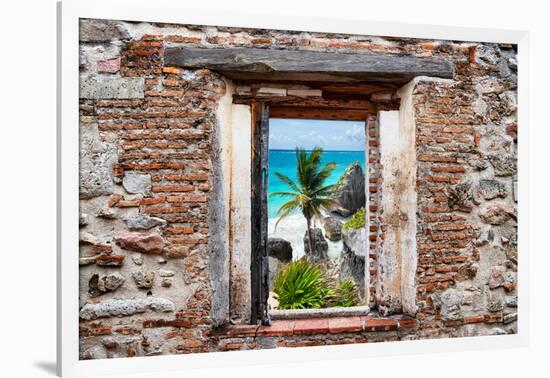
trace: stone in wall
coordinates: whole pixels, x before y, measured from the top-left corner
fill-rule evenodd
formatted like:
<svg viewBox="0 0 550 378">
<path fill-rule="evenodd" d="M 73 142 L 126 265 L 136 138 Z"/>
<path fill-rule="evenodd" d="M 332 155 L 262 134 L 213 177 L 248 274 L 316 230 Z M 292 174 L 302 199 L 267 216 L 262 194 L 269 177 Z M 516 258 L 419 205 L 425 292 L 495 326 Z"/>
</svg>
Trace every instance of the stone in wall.
<svg viewBox="0 0 550 378">
<path fill-rule="evenodd" d="M 127 233 L 128 234 L 117 235 L 114 239 L 117 244 L 122 248 L 127 250 L 149 254 L 157 254 L 162 253 L 165 246 L 165 242 L 163 238 L 158 234 Z"/>
<path fill-rule="evenodd" d="M 107 300 L 102 302 L 84 305 L 80 311 L 79 315 L 81 319 L 88 320 L 107 317 L 118 316 L 129 316 L 140 313 L 144 313 L 147 309 L 156 312 L 171 312 L 175 311 L 175 306 L 173 302 L 164 298 L 152 297 L 148 297 L 144 299 L 119 299 Z"/>
<path fill-rule="evenodd" d="M 441 310 L 441 315 L 442 319 L 454 320 L 461 319 L 463 315 L 462 314 L 461 308 L 463 300 L 463 294 L 461 291 L 454 289 L 448 289 L 441 294 L 438 299 L 439 299 Z"/>
<path fill-rule="evenodd" d="M 138 288 L 143 289 L 149 289 L 153 287 L 155 277 L 155 273 L 151 271 L 147 271 L 141 270 L 136 272 L 135 271 L 132 275 L 132 279 L 133 278 Z"/>
<path fill-rule="evenodd" d="M 116 290 L 123 284 L 125 280 L 123 276 L 119 273 L 113 273 L 106 275 L 102 276 L 95 274 L 90 278 L 88 291 L 91 297 L 96 297 L 102 295 L 107 292 L 111 292 Z"/>
<path fill-rule="evenodd" d="M 464 210 L 469 210 L 473 206 L 472 202 L 473 198 L 472 181 L 467 181 L 448 188 L 447 197 L 448 195 L 448 204 L 451 209 Z"/>
<path fill-rule="evenodd" d="M 123 177 L 122 181 L 122 185 L 127 192 L 133 194 L 141 194 L 148 197 L 151 193 L 152 184 L 151 180 L 151 176 L 148 174 L 144 174 L 128 173 Z"/>
<path fill-rule="evenodd" d="M 144 87 L 145 83 L 144 78 L 139 78 L 123 77 L 123 78 L 107 76 L 86 76 L 82 75 L 80 78 L 80 88 L 79 97 L 82 99 L 139 99 L 144 98 Z"/>
<path fill-rule="evenodd" d="M 160 218 L 148 216 L 143 214 L 133 214 L 129 215 L 124 215 L 122 218 L 126 223 L 130 230 L 148 230 L 155 227 L 159 226 L 163 226 L 167 224 L 166 220 Z"/>
<path fill-rule="evenodd" d="M 80 122 L 80 144 L 79 189 L 80 199 L 86 199 L 106 195 L 111 195 L 114 191 L 114 183 L 112 177 L 112 167 L 118 160 L 117 151 L 115 147 L 100 140 L 97 123 L 84 123 Z"/>
<path fill-rule="evenodd" d="M 499 197 L 504 198 L 508 195 L 508 191 L 505 185 L 497 180 L 491 179 L 482 179 L 479 183 L 479 189 L 480 193 L 484 199 L 489 200 Z"/>
<path fill-rule="evenodd" d="M 79 25 L 79 40 L 82 42 L 106 42 L 129 39 L 130 36 L 123 26 L 121 22 L 108 20 L 88 19 L 81 19 Z"/>
<path fill-rule="evenodd" d="M 494 170 L 496 176 L 510 176 L 516 174 L 517 170 L 517 161 L 515 157 L 510 155 L 495 154 L 493 155 L 489 155 L 488 158 Z"/>
<path fill-rule="evenodd" d="M 484 222 L 493 225 L 501 225 L 505 223 L 510 219 L 516 219 L 516 212 L 515 208 L 509 205 L 498 204 L 496 205 L 489 205 L 485 207 L 481 210 L 480 217 Z"/>
</svg>

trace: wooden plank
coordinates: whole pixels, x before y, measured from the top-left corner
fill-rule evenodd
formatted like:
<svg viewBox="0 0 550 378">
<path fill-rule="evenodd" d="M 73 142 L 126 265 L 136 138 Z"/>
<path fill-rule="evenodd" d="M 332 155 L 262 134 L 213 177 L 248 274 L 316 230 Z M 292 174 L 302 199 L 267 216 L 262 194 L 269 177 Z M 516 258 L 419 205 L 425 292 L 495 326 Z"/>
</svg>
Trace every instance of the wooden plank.
<svg viewBox="0 0 550 378">
<path fill-rule="evenodd" d="M 334 109 L 322 108 L 300 107 L 281 107 L 275 106 L 270 109 L 270 114 L 272 118 L 289 118 L 312 119 L 335 120 L 357 120 L 361 121 L 365 120 L 373 112 L 368 110 L 346 109 Z"/>
<path fill-rule="evenodd" d="M 252 186 L 251 191 L 251 236 L 252 234 L 251 246 L 251 324 L 257 324 L 259 320 L 260 284 L 260 271 L 261 267 L 258 263 L 258 256 L 260 248 L 261 238 L 260 240 L 261 228 L 260 205 L 261 164 L 260 147 L 260 139 L 261 135 L 258 131 L 261 126 L 260 118 L 261 120 L 260 105 L 256 102 L 251 103 L 252 121 L 252 152 L 251 175 L 251 182 Z"/>
<path fill-rule="evenodd" d="M 253 48 L 225 48 L 167 47 L 164 54 L 164 62 L 166 66 L 179 66 L 189 68 L 206 68 L 217 71 L 234 80 L 287 80 L 307 82 L 352 82 L 371 81 L 394 82 L 404 83 L 416 76 L 429 76 L 445 78 L 454 78 L 454 65 L 450 62 L 442 59 L 368 54 L 351 54 L 328 52 L 285 50 L 277 50 Z"/>
<path fill-rule="evenodd" d="M 266 104 L 255 102 L 251 104 L 253 121 L 252 126 L 252 168 L 251 172 L 252 178 L 251 219 L 252 238 L 251 265 L 251 324 L 270 324 L 267 305 L 268 295 L 268 271 L 267 230 L 268 221 L 267 206 L 267 195 L 268 177 L 267 173 L 268 159 L 268 130 L 269 110 Z"/>
<path fill-rule="evenodd" d="M 337 112 L 340 110 L 358 110 L 366 112 L 375 113 L 381 110 L 398 110 L 400 101 L 398 99 L 384 103 L 376 103 L 366 99 L 359 99 L 347 98 L 339 99 L 335 98 L 311 97 L 311 98 L 291 96 L 272 96 L 268 97 L 262 96 L 261 101 L 267 103 L 272 109 L 276 106 L 275 112 L 282 108 L 303 108 L 326 109 L 331 109 Z M 240 104 L 250 104 L 258 99 L 259 97 L 238 95 L 233 95 L 233 103 Z"/>
<path fill-rule="evenodd" d="M 261 241 L 261 258 L 260 256 L 261 269 L 260 304 L 259 308 L 262 325 L 269 325 L 270 321 L 268 311 L 268 304 L 269 288 L 268 277 L 269 273 L 268 258 L 268 168 L 269 142 L 269 116 L 270 118 L 269 107 L 266 103 L 262 103 L 261 116 L 261 163 L 262 183 L 260 195 L 261 201 L 260 205 L 261 225 L 260 235 Z"/>
<path fill-rule="evenodd" d="M 328 97 L 329 94 L 333 96 L 350 95 L 368 95 L 380 92 L 393 92 L 400 88 L 401 84 L 393 83 L 383 83 L 369 82 L 367 83 L 355 83 L 351 84 L 343 83 L 322 83 L 319 87 L 323 92 L 323 97 Z"/>
</svg>

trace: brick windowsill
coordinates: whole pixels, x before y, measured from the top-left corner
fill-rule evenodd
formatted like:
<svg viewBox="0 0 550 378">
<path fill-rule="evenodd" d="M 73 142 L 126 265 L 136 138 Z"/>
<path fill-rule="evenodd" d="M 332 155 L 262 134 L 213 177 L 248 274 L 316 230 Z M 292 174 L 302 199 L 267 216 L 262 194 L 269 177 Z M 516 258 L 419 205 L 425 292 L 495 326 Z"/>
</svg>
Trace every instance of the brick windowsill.
<svg viewBox="0 0 550 378">
<path fill-rule="evenodd" d="M 237 325 L 218 330 L 214 334 L 220 337 L 247 337 L 266 336 L 270 337 L 300 335 L 329 334 L 370 332 L 381 332 L 407 329 L 408 330 L 417 328 L 417 320 L 404 317 L 394 318 L 365 317 L 361 316 L 350 316 L 348 317 L 339 317 L 307 319 L 287 320 L 277 320 L 272 322 L 271 326 Z"/>
</svg>

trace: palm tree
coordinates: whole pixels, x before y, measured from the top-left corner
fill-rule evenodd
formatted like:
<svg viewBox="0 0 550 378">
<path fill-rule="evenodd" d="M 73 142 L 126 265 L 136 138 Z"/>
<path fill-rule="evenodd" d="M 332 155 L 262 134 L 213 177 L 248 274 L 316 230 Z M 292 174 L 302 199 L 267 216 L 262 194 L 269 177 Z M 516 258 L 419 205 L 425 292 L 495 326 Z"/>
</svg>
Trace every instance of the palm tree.
<svg viewBox="0 0 550 378">
<path fill-rule="evenodd" d="M 269 194 L 272 196 L 289 197 L 291 199 L 280 207 L 278 212 L 279 218 L 276 223 L 275 227 L 277 227 L 278 223 L 296 210 L 300 210 L 306 219 L 307 224 L 308 244 L 310 253 L 314 253 L 314 243 L 312 235 L 311 224 L 312 219 L 320 217 L 320 210 L 329 208 L 333 205 L 334 201 L 331 196 L 337 185 L 324 185 L 325 181 L 336 167 L 336 163 L 331 162 L 321 167 L 321 157 L 324 149 L 316 146 L 308 155 L 304 148 L 296 147 L 297 171 L 298 184 L 288 177 L 278 172 L 274 174 L 283 182 L 289 186 L 290 191 L 286 192 L 276 192 Z"/>
</svg>

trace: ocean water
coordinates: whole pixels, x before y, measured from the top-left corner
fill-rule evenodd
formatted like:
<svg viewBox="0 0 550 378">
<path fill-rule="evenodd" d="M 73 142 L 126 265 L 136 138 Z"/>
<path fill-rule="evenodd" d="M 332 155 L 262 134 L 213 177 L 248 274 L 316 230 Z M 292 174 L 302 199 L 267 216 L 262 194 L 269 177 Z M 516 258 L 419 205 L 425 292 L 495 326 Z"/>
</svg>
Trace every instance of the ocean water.
<svg viewBox="0 0 550 378">
<path fill-rule="evenodd" d="M 280 191 L 291 191 L 289 187 L 284 183 L 280 181 L 274 172 L 279 172 L 287 176 L 297 183 L 296 155 L 295 150 L 269 150 L 269 171 L 268 194 Z M 326 185 L 336 183 L 349 165 L 355 162 L 359 162 L 365 171 L 365 151 L 324 151 L 322 157 L 321 164 L 332 162 L 336 163 L 337 167 L 326 181 Z M 289 200 L 285 197 L 268 197 L 268 218 L 276 218 L 280 206 Z"/>
<path fill-rule="evenodd" d="M 268 197 L 268 211 L 269 215 L 268 224 L 268 233 L 269 237 L 276 237 L 283 238 L 291 243 L 293 248 L 293 259 L 298 259 L 303 256 L 304 252 L 303 238 L 307 228 L 305 219 L 302 214 L 298 212 L 289 216 L 283 220 L 275 227 L 277 220 L 277 212 L 281 205 L 285 203 L 288 199 L 279 197 Z M 294 150 L 269 150 L 269 180 L 268 193 L 279 191 L 289 191 L 287 185 L 280 181 L 274 173 L 279 172 L 287 176 L 296 182 L 296 159 Z M 337 163 L 337 167 L 325 183 L 332 184 L 336 183 L 349 165 L 355 162 L 359 162 L 365 171 L 365 151 L 324 151 L 322 159 L 322 165 L 331 162 Z M 342 241 L 332 242 L 327 240 L 329 245 L 328 254 L 330 258 L 334 260 L 339 258 L 342 248 Z M 314 221 L 314 227 L 321 227 L 319 224 Z"/>
</svg>

